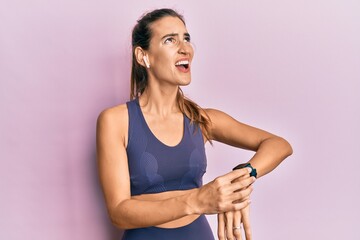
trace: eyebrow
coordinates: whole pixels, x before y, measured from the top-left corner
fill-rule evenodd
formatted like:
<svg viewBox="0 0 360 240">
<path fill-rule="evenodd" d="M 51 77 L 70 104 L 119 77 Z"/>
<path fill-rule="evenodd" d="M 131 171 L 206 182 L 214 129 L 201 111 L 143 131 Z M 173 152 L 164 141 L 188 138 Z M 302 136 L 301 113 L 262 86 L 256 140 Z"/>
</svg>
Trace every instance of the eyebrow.
<svg viewBox="0 0 360 240">
<path fill-rule="evenodd" d="M 180 35 L 177 33 L 170 33 L 172 34 L 167 34 L 160 39 L 163 39 L 167 37 L 171 37 L 178 36 Z M 190 37 L 190 34 L 188 33 L 184 33 L 185 38 L 186 37 Z"/>
</svg>

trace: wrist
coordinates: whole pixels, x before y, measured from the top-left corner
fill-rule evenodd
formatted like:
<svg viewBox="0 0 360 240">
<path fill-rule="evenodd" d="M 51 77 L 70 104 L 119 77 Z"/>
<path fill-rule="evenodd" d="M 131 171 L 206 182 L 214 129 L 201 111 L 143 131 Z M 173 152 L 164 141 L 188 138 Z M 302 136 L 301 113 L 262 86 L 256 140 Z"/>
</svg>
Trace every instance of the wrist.
<svg viewBox="0 0 360 240">
<path fill-rule="evenodd" d="M 182 199 L 185 204 L 185 211 L 187 215 L 197 214 L 201 214 L 200 205 L 198 202 L 198 197 L 197 197 L 199 190 L 200 189 L 197 188 L 189 190 L 188 194 L 181 196 L 183 197 Z"/>
<path fill-rule="evenodd" d="M 252 166 L 250 162 L 246 163 L 244 163 L 240 164 L 233 168 L 233 170 L 239 169 L 246 168 L 246 167 L 251 168 L 250 176 L 255 176 L 253 177 L 257 178 L 257 170 Z"/>
</svg>

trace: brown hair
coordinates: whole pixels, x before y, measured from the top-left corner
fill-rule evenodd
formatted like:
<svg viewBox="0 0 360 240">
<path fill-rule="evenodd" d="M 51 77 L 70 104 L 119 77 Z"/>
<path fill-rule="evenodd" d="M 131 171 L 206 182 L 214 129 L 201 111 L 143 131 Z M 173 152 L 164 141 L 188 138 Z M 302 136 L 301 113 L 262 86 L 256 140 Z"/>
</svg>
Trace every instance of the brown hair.
<svg viewBox="0 0 360 240">
<path fill-rule="evenodd" d="M 154 22 L 164 17 L 168 16 L 177 17 L 185 24 L 183 16 L 171 9 L 164 8 L 155 10 L 144 15 L 138 20 L 132 32 L 132 59 L 131 80 L 130 99 L 136 98 L 142 94 L 146 88 L 148 83 L 148 77 L 147 73 L 146 68 L 139 64 L 136 59 L 135 54 L 135 48 L 140 47 L 145 50 L 148 50 L 150 46 L 150 42 L 152 35 L 150 25 Z M 209 130 L 211 122 L 209 117 L 203 109 L 189 98 L 185 97 L 180 87 L 178 87 L 177 101 L 180 111 L 188 117 L 191 121 L 199 125 L 203 131 L 204 136 L 211 142 L 209 134 Z"/>
</svg>

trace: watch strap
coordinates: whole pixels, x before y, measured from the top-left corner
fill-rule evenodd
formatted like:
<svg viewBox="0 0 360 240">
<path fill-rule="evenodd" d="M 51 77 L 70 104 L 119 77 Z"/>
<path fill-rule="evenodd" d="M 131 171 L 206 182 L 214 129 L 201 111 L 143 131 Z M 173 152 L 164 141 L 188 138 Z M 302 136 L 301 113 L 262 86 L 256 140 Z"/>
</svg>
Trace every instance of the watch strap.
<svg viewBox="0 0 360 240">
<path fill-rule="evenodd" d="M 250 176 L 254 176 L 256 179 L 257 175 L 257 172 L 255 168 L 253 167 L 252 166 L 250 163 L 243 163 L 241 164 L 240 164 L 233 168 L 233 170 L 240 169 L 248 167 L 252 169 L 250 173 Z"/>
</svg>

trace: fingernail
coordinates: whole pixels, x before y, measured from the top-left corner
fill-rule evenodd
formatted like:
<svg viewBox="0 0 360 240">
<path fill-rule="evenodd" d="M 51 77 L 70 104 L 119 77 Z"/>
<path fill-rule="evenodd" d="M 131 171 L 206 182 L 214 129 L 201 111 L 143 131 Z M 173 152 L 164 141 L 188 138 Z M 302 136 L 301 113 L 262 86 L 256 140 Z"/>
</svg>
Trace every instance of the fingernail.
<svg viewBox="0 0 360 240">
<path fill-rule="evenodd" d="M 248 172 L 251 173 L 252 169 L 251 168 L 247 168 Z"/>
</svg>

